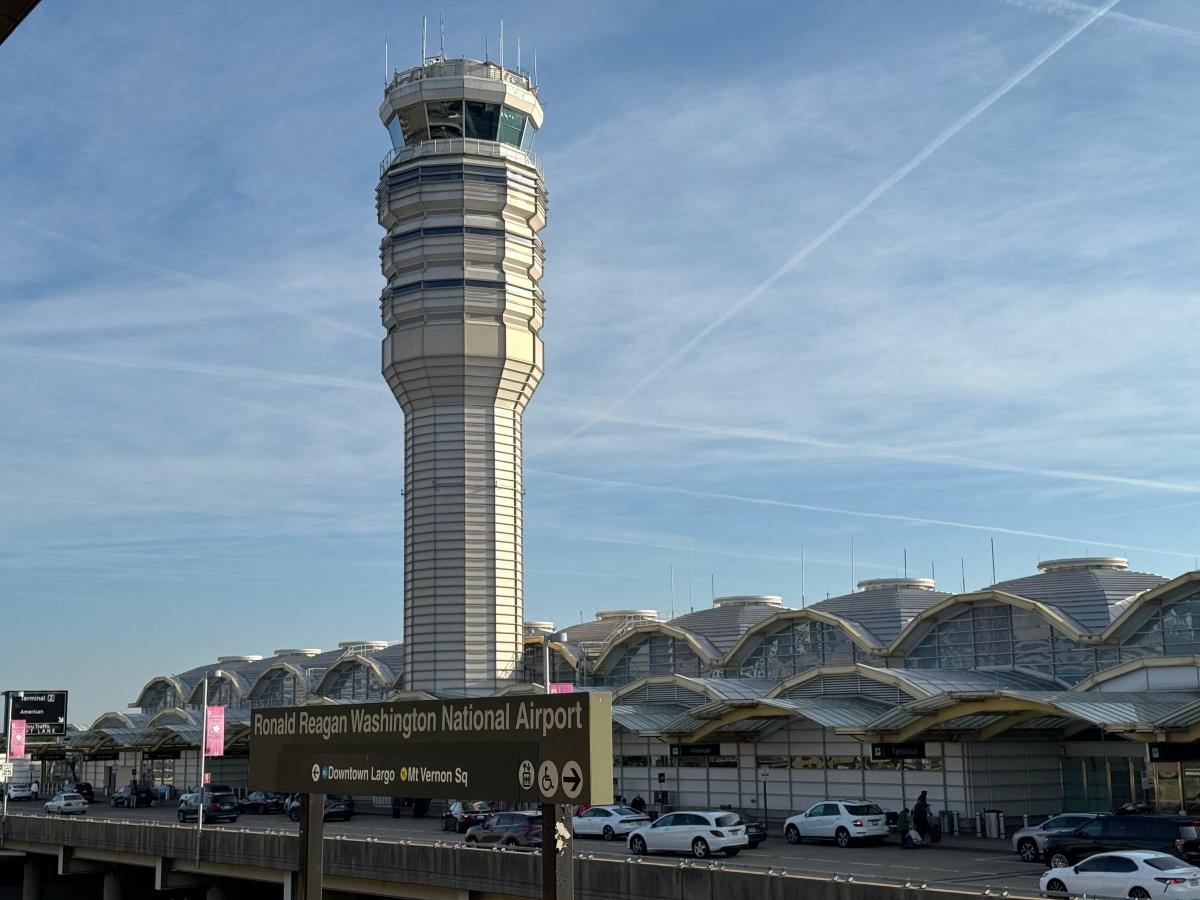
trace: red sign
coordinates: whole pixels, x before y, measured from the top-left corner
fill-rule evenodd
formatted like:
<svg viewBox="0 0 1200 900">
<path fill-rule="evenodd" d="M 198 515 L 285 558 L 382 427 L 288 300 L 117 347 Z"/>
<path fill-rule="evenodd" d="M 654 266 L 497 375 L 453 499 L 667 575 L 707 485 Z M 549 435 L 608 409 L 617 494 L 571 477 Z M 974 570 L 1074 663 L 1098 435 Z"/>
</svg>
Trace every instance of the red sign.
<svg viewBox="0 0 1200 900">
<path fill-rule="evenodd" d="M 23 759 L 26 755 L 26 719 L 12 719 L 10 723 L 10 729 L 8 741 L 8 755 L 10 759 Z"/>
<path fill-rule="evenodd" d="M 219 757 L 224 755 L 225 737 L 225 708 L 221 706 L 208 706 L 205 727 L 205 756 Z"/>
<path fill-rule="evenodd" d="M 567 682 L 552 682 L 550 685 L 550 694 L 567 694 L 574 693 L 575 683 Z"/>
</svg>

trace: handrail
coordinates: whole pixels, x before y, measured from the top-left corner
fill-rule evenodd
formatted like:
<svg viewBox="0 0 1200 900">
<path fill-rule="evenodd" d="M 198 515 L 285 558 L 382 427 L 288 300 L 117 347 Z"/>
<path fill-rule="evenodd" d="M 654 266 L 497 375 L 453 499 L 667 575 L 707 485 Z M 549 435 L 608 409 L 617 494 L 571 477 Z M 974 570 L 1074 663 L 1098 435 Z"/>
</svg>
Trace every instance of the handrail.
<svg viewBox="0 0 1200 900">
<path fill-rule="evenodd" d="M 406 161 L 426 156 L 463 154 L 507 159 L 533 166 L 540 175 L 544 175 L 542 164 L 533 153 L 505 143 L 474 138 L 443 138 L 424 141 L 415 145 L 391 149 L 382 159 L 380 165 L 380 177 L 382 178 L 393 163 L 399 161 Z"/>
<path fill-rule="evenodd" d="M 389 84 L 387 90 L 429 78 L 450 77 L 458 76 L 484 78 L 507 82 L 535 94 L 537 89 L 529 76 L 503 68 L 499 64 L 488 61 L 482 62 L 467 59 L 451 60 L 438 60 L 428 61 L 422 66 L 396 73 Z"/>
</svg>

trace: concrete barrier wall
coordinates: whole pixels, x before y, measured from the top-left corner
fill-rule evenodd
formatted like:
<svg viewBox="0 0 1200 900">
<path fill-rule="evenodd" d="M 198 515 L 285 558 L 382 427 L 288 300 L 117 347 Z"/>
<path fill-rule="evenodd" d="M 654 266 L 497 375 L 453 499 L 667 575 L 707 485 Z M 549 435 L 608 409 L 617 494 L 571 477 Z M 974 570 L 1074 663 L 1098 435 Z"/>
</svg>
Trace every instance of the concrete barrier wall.
<svg viewBox="0 0 1200 900">
<path fill-rule="evenodd" d="M 806 900 L 963 900 L 981 897 L 982 891 L 926 890 L 765 871 L 723 861 L 609 859 L 584 856 L 575 860 L 576 900 L 793 900 L 801 896 Z M 441 845 L 330 836 L 324 842 L 324 864 L 326 875 L 401 885 L 448 887 L 497 897 L 540 898 L 540 855 L 517 851 L 483 850 L 460 844 Z M 193 861 L 196 851 L 196 829 L 176 826 L 11 816 L 1 847 L 14 846 L 55 854 L 63 847 L 129 854 L 131 865 L 145 864 L 145 858 Z M 204 832 L 200 861 L 228 867 L 240 866 L 287 871 L 294 869 L 298 855 L 298 835 L 224 828 Z"/>
</svg>

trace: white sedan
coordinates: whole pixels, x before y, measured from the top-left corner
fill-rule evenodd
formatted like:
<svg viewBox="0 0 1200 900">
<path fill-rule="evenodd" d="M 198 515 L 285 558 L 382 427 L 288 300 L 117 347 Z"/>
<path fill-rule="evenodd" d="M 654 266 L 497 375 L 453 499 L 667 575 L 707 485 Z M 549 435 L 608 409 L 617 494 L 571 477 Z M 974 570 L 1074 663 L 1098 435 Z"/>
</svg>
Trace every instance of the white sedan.
<svg viewBox="0 0 1200 900">
<path fill-rule="evenodd" d="M 44 804 L 45 813 L 56 813 L 61 815 L 80 814 L 86 813 L 89 804 L 80 794 L 60 792 Z"/>
<path fill-rule="evenodd" d="M 649 817 L 628 806 L 611 805 L 609 806 L 594 806 L 587 809 L 582 813 L 573 817 L 572 824 L 574 835 L 578 837 L 589 836 L 602 837 L 606 840 L 612 840 L 617 836 L 624 836 L 650 822 Z"/>
<path fill-rule="evenodd" d="M 1048 895 L 1085 895 L 1146 899 L 1153 897 L 1162 897 L 1195 900 L 1200 897 L 1200 870 L 1176 857 L 1153 851 L 1121 851 L 1093 855 L 1077 865 L 1051 869 L 1045 872 L 1040 881 L 1041 890 Z"/>
<path fill-rule="evenodd" d="M 9 800 L 32 800 L 32 789 L 30 784 L 9 783 L 6 788 L 6 793 Z"/>
<path fill-rule="evenodd" d="M 653 824 L 639 828 L 631 833 L 628 840 L 629 849 L 636 855 L 641 856 L 656 852 L 678 852 L 689 853 L 698 858 L 709 858 L 713 852 L 723 852 L 729 857 L 735 856 L 749 844 L 745 826 L 737 814 L 726 812 L 689 812 L 671 812 L 658 818 Z"/>
</svg>

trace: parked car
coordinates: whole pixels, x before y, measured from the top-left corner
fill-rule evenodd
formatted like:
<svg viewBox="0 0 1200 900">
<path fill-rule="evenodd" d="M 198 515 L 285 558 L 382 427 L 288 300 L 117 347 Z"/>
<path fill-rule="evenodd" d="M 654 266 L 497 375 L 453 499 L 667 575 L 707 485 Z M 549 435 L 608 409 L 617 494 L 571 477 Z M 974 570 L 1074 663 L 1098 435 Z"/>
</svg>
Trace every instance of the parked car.
<svg viewBox="0 0 1200 900">
<path fill-rule="evenodd" d="M 1050 818 L 1040 824 L 1017 830 L 1012 836 L 1012 847 L 1023 861 L 1032 863 L 1041 859 L 1047 835 L 1052 832 L 1061 831 L 1073 831 L 1103 814 L 1097 813 L 1064 813 Z"/>
<path fill-rule="evenodd" d="M 391 803 L 392 818 L 399 818 L 405 808 L 412 806 L 412 814 L 414 818 L 422 818 L 428 814 L 431 803 L 430 799 L 424 798 L 409 799 L 407 798 L 393 797 Z"/>
<path fill-rule="evenodd" d="M 82 814 L 87 812 L 88 803 L 79 793 L 71 792 L 60 792 L 44 804 L 44 811 L 49 814 L 54 813 L 61 815 Z"/>
<path fill-rule="evenodd" d="M 1071 832 L 1057 832 L 1047 834 L 1043 854 L 1050 867 L 1056 869 L 1066 868 L 1098 853 L 1127 850 L 1142 850 L 1171 855 L 1191 862 L 1200 860 L 1200 821 L 1196 817 L 1153 815 L 1099 816 Z"/>
<path fill-rule="evenodd" d="M 632 832 L 627 841 L 631 852 L 640 856 L 656 852 L 689 852 L 697 858 L 709 858 L 713 852 L 723 852 L 729 857 L 735 856 L 749 845 L 745 827 L 736 813 L 719 812 L 681 811 L 660 816 L 657 820 Z"/>
<path fill-rule="evenodd" d="M 768 836 L 766 827 L 764 823 L 752 822 L 743 822 L 745 826 L 750 849 L 754 849 L 766 840 Z"/>
<path fill-rule="evenodd" d="M 127 808 L 150 807 L 154 806 L 156 801 L 155 795 L 149 788 L 140 786 L 135 790 L 128 785 L 109 797 L 110 806 Z"/>
<path fill-rule="evenodd" d="M 442 831 L 456 831 L 460 834 L 464 834 L 471 827 L 482 824 L 495 812 L 490 803 L 485 802 L 474 802 L 452 801 L 443 815 L 442 824 Z"/>
<path fill-rule="evenodd" d="M 329 794 L 325 796 L 323 814 L 323 821 L 329 821 L 336 820 L 349 821 L 355 813 L 354 799 L 349 795 Z M 300 803 L 299 796 L 293 794 L 284 801 L 283 810 L 293 822 L 300 821 Z"/>
<path fill-rule="evenodd" d="M 8 799 L 13 801 L 22 800 L 32 800 L 32 789 L 30 784 L 25 784 L 9 783 L 5 790 Z"/>
<path fill-rule="evenodd" d="M 238 801 L 239 809 L 243 813 L 260 815 L 264 814 L 283 813 L 284 794 L 273 792 L 253 791 Z"/>
<path fill-rule="evenodd" d="M 610 841 L 619 836 L 623 837 L 651 821 L 648 816 L 630 807 L 622 805 L 589 806 L 583 813 L 572 817 L 572 829 L 575 837 L 600 837 Z"/>
<path fill-rule="evenodd" d="M 1094 855 L 1077 865 L 1052 868 L 1043 874 L 1040 884 L 1043 893 L 1054 895 L 1125 897 L 1146 900 L 1151 897 L 1186 898 L 1192 900 L 1200 894 L 1200 870 L 1174 856 L 1148 851 L 1123 851 Z"/>
<path fill-rule="evenodd" d="M 542 818 L 539 811 L 523 811 L 498 813 L 486 819 L 483 824 L 473 826 L 467 830 L 465 839 L 467 843 L 477 844 L 497 844 L 508 847 L 541 847 Z"/>
<path fill-rule="evenodd" d="M 796 844 L 806 839 L 831 840 L 839 847 L 849 847 L 853 841 L 884 841 L 890 832 L 885 813 L 877 804 L 867 800 L 842 800 L 817 802 L 803 813 L 787 818 L 784 829 L 785 837 L 789 843 Z"/>
<path fill-rule="evenodd" d="M 232 792 L 217 792 L 206 788 L 203 792 L 194 792 L 183 794 L 180 798 L 177 810 L 177 820 L 181 823 L 198 820 L 199 808 L 201 801 L 204 805 L 204 822 L 236 822 L 240 813 L 237 798 Z"/>
<path fill-rule="evenodd" d="M 73 785 L 72 792 L 79 794 L 90 804 L 94 801 L 94 790 L 92 785 L 87 782 L 78 782 Z"/>
</svg>

